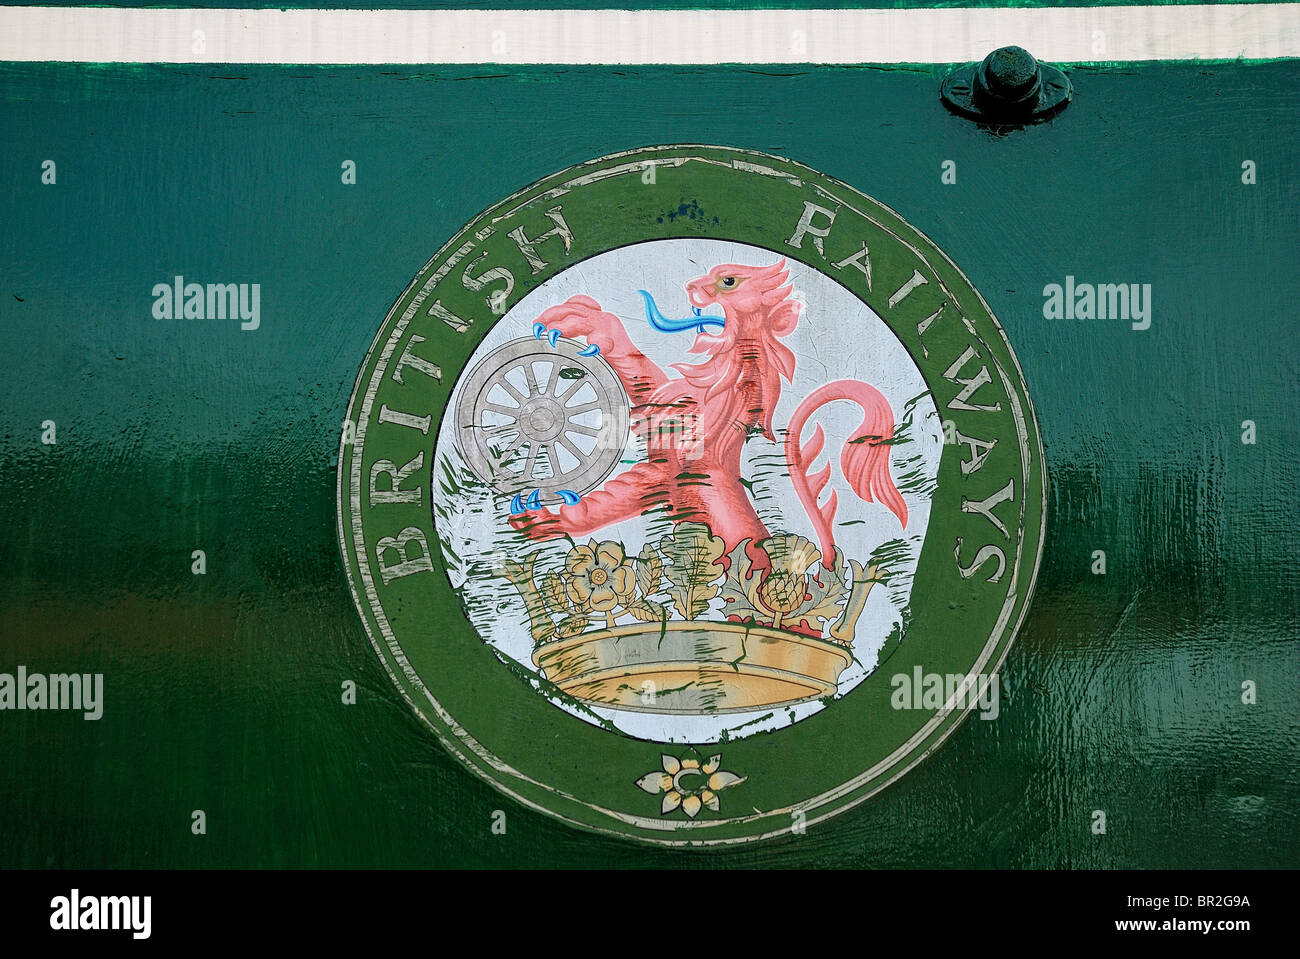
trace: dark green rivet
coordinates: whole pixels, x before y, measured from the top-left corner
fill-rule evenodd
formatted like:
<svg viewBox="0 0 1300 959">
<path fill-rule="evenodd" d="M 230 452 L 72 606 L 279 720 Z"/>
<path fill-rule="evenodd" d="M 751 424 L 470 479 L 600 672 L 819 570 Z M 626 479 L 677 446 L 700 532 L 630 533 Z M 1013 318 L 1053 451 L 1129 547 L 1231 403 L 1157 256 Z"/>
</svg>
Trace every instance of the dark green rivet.
<svg viewBox="0 0 1300 959">
<path fill-rule="evenodd" d="M 955 112 L 988 124 L 1013 125 L 1045 119 L 1061 109 L 1071 98 L 1073 91 L 1070 82 L 1059 69 L 1039 62 L 1026 50 L 1017 46 L 1006 46 L 993 51 L 980 63 L 961 67 L 945 78 L 941 86 L 941 97 L 946 105 Z"/>
<path fill-rule="evenodd" d="M 999 100 L 1018 102 L 1035 94 L 1040 84 L 1040 68 L 1035 58 L 1021 47 L 1012 46 L 997 49 L 985 59 L 978 74 L 979 86 L 984 94 Z"/>
</svg>

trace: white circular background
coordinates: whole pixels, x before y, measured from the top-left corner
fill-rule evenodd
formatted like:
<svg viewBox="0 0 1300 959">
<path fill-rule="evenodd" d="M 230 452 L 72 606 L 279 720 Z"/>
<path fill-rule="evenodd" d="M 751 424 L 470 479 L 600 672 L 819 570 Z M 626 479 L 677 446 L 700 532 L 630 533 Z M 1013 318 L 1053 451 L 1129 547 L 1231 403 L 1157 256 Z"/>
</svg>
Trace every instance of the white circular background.
<svg viewBox="0 0 1300 959">
<path fill-rule="evenodd" d="M 826 430 L 826 447 L 809 472 L 832 462 L 831 488 L 838 490 L 839 507 L 834 522 L 836 542 L 847 557 L 866 564 L 875 549 L 893 540 L 896 554 L 887 586 L 873 589 L 857 625 L 851 665 L 841 675 L 836 699 L 848 694 L 873 670 L 889 635 L 902 635 L 915 567 L 924 540 L 942 447 L 942 424 L 921 374 L 897 338 L 873 311 L 832 278 L 796 261 L 786 260 L 795 297 L 805 304 L 796 330 L 781 340 L 797 357 L 793 382 L 784 384 L 773 422 L 779 439 L 798 403 L 816 387 L 836 379 L 857 379 L 876 387 L 892 405 L 897 429 L 909 420 L 891 454 L 891 472 L 909 509 L 906 531 L 885 506 L 859 501 L 840 473 L 838 450 L 861 423 L 862 411 L 853 403 L 840 401 L 822 408 L 813 419 Z M 644 354 L 675 378 L 669 364 L 699 362 L 705 357 L 687 352 L 695 333 L 662 333 L 649 326 L 639 289 L 650 291 L 664 316 L 681 318 L 691 313 L 684 284 L 725 263 L 767 267 L 781 259 L 781 254 L 740 243 L 707 239 L 673 239 L 625 246 L 582 261 L 531 291 L 491 329 L 466 366 L 467 371 L 498 346 L 532 334 L 533 323 L 544 310 L 575 295 L 587 295 L 621 319 L 631 339 Z M 560 568 L 570 545 L 564 540 L 525 545 L 508 525 L 509 499 L 469 480 L 468 468 L 457 447 L 455 416 L 464 376 L 453 391 L 436 439 L 432 495 L 435 524 L 451 581 L 479 635 L 544 696 L 531 659 L 533 648 L 525 607 L 513 587 L 493 572 L 503 559 L 539 550 L 537 570 Z M 590 723 L 656 742 L 712 743 L 786 727 L 826 707 L 821 700 L 775 710 L 696 716 L 618 710 L 553 698 L 551 703 Z M 779 445 L 760 435 L 745 444 L 741 475 L 766 478 L 756 486 L 756 509 L 772 533 L 794 533 L 817 539 L 789 480 L 771 462 L 784 459 Z M 629 556 L 637 554 L 648 539 L 646 518 L 640 517 L 600 529 L 594 538 L 622 542 Z M 633 436 L 613 477 L 644 458 L 644 444 Z M 715 600 L 709 618 L 723 619 L 721 600 Z M 863 282 L 860 273 L 851 269 L 847 281 Z"/>
</svg>

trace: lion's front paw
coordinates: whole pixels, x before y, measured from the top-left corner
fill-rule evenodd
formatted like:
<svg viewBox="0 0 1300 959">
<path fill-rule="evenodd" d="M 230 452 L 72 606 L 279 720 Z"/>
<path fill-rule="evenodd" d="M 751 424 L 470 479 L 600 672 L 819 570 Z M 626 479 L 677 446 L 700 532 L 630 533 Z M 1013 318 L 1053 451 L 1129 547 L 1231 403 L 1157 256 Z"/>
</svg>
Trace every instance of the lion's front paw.
<svg viewBox="0 0 1300 959">
<path fill-rule="evenodd" d="M 603 313 L 597 303 L 588 296 L 574 296 L 563 303 L 548 309 L 539 316 L 533 326 L 534 334 L 538 339 L 545 337 L 554 345 L 555 338 L 562 336 L 569 339 L 587 339 L 603 325 Z"/>
<path fill-rule="evenodd" d="M 508 518 L 509 525 L 516 531 L 533 541 L 542 541 L 560 537 L 564 535 L 564 531 L 557 515 L 545 510 L 538 510 L 512 515 Z"/>
</svg>

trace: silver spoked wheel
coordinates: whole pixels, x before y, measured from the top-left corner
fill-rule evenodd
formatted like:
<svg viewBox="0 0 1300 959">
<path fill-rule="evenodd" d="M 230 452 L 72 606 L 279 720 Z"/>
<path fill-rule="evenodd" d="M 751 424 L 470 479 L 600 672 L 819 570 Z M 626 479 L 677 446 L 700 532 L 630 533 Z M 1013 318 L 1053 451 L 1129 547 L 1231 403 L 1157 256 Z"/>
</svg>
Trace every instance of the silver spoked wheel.
<svg viewBox="0 0 1300 959">
<path fill-rule="evenodd" d="M 600 356 L 579 356 L 582 344 L 569 339 L 558 339 L 553 348 L 544 340 L 521 338 L 502 345 L 477 364 L 468 376 L 455 411 L 459 444 L 474 475 L 501 493 L 530 495 L 536 489 L 540 502 L 562 502 L 561 490 L 581 495 L 597 487 L 615 470 L 627 445 L 630 417 L 630 401 L 617 375 Z"/>
</svg>

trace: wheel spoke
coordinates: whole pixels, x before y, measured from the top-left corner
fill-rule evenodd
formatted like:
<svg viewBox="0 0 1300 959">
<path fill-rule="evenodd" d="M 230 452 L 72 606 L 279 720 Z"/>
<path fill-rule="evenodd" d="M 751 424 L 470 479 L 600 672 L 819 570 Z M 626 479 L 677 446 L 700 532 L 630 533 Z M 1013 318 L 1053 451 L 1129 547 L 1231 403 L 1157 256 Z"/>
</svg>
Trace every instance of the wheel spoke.
<svg viewBox="0 0 1300 959">
<path fill-rule="evenodd" d="M 532 362 L 524 362 L 523 367 L 524 373 L 528 388 L 530 397 L 540 395 L 545 391 L 541 388 L 539 388 Z"/>
<path fill-rule="evenodd" d="M 520 412 L 520 407 L 507 407 L 489 401 L 484 404 L 483 409 L 512 417 L 518 417 Z"/>
<path fill-rule="evenodd" d="M 531 482 L 536 467 L 540 446 L 541 445 L 533 441 L 529 446 L 529 452 L 522 475 L 523 480 Z"/>
<path fill-rule="evenodd" d="M 499 463 L 503 463 L 508 457 L 522 446 L 522 440 L 515 440 L 512 442 L 503 440 L 499 442 L 495 441 L 487 441 L 487 447 L 488 453 Z M 495 454 L 492 453 L 493 449 L 497 451 Z"/>
<path fill-rule="evenodd" d="M 502 375 L 497 378 L 497 383 L 501 386 L 517 400 L 521 405 L 526 401 L 527 397 L 523 394 L 511 383 Z"/>
<path fill-rule="evenodd" d="M 564 412 L 570 417 L 602 408 L 600 403 L 593 401 L 577 407 L 565 407 Z"/>
<path fill-rule="evenodd" d="M 517 435 L 519 431 L 512 429 L 508 431 L 494 434 L 485 434 L 480 438 L 483 445 L 490 448 L 494 447 L 504 450 L 512 450 L 519 449 L 527 442 L 527 438 L 521 435 Z"/>
<path fill-rule="evenodd" d="M 602 432 L 600 428 L 569 422 L 565 428 L 565 432 L 575 432 L 586 436 L 595 437 L 599 437 Z"/>
<path fill-rule="evenodd" d="M 575 469 L 581 468 L 587 464 L 588 459 L 566 436 L 559 436 L 556 442 L 566 450 L 576 459 L 577 463 Z M 557 457 L 556 466 L 558 471 L 558 459 Z"/>
</svg>

